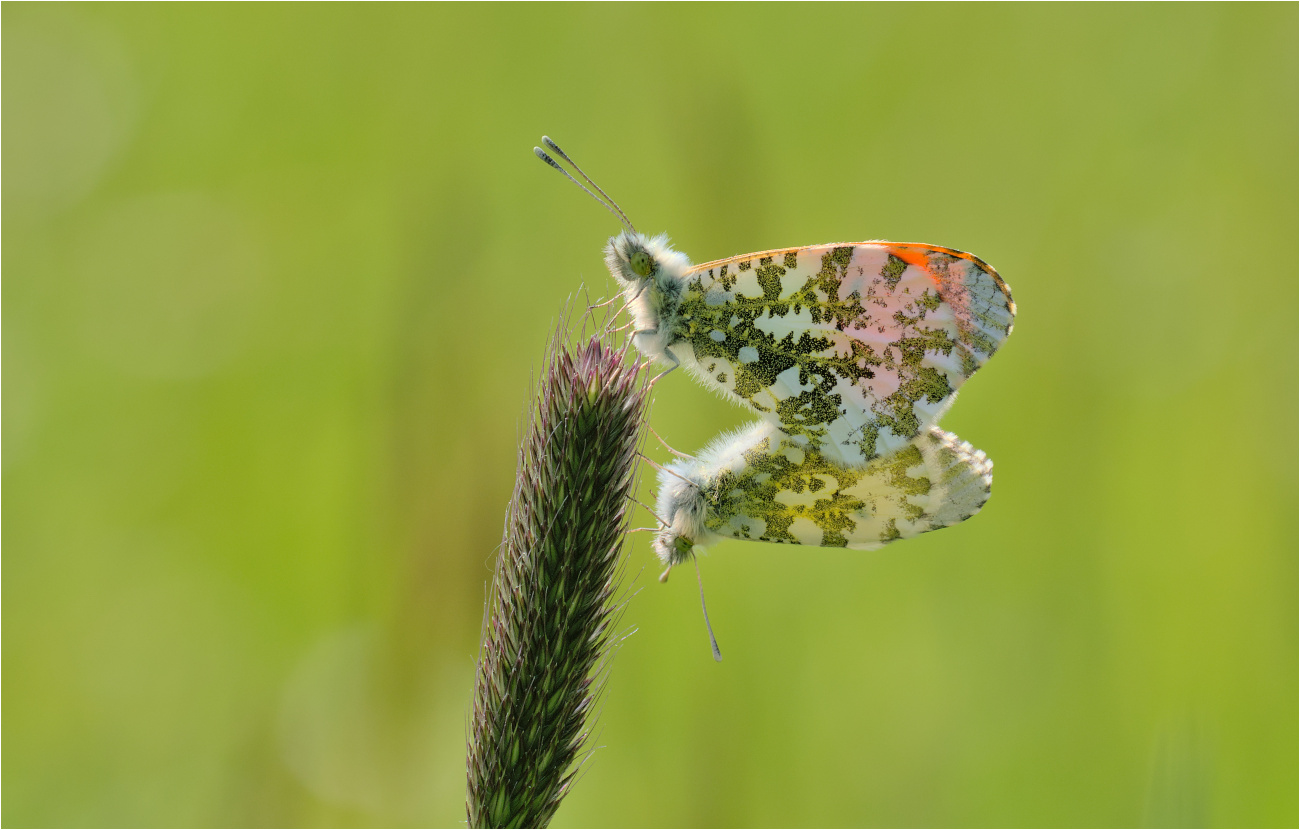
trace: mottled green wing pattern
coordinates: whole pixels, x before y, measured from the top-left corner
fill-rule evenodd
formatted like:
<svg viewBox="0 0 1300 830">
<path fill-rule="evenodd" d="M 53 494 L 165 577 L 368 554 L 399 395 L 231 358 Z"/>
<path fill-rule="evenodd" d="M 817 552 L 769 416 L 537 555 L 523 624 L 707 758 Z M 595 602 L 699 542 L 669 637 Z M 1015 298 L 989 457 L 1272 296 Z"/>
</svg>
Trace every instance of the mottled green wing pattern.
<svg viewBox="0 0 1300 830">
<path fill-rule="evenodd" d="M 686 272 L 672 337 L 674 355 L 706 385 L 725 393 L 836 462 L 857 466 L 897 451 L 939 419 L 961 385 L 996 351 L 1011 331 L 1015 310 L 1009 289 L 992 268 L 969 254 L 928 245 L 870 242 L 827 245 L 753 254 L 697 266 Z"/>
<path fill-rule="evenodd" d="M 707 538 L 692 540 L 703 545 L 718 537 L 870 550 L 889 542 L 958 523 L 978 512 L 990 495 L 993 463 L 980 451 L 945 431 L 932 427 L 908 443 L 901 451 L 862 467 L 848 467 L 813 449 L 805 449 L 774 427 L 765 433 L 752 433 L 753 445 L 740 452 L 726 452 L 735 462 L 714 466 L 697 479 L 706 508 L 704 523 Z"/>
</svg>

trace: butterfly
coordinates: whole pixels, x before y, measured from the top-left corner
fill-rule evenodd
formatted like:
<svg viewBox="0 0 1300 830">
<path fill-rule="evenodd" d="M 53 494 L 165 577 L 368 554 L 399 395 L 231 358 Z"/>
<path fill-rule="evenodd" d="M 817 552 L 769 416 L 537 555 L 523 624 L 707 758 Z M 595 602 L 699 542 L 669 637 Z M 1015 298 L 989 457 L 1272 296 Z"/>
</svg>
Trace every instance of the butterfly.
<svg viewBox="0 0 1300 830">
<path fill-rule="evenodd" d="M 548 137 L 542 143 L 570 164 L 600 196 L 579 182 L 540 147 L 534 153 L 603 203 L 625 227 L 607 242 L 604 262 L 622 290 L 635 324 L 633 343 L 645 356 L 687 371 L 703 384 L 747 408 L 797 441 L 847 465 L 861 465 L 897 452 L 939 420 L 964 382 L 996 352 L 1012 331 L 1016 308 L 1009 288 L 994 269 L 973 254 L 934 245 L 875 241 L 830 244 L 763 251 L 695 265 L 663 236 L 649 237 L 637 232 L 621 209 Z"/>
<path fill-rule="evenodd" d="M 993 464 L 985 454 L 952 434 L 933 426 L 912 439 L 901 450 L 861 466 L 849 466 L 815 448 L 801 444 L 773 424 L 760 421 L 733 434 L 720 436 L 696 457 L 676 461 L 661 470 L 657 512 L 662 524 L 651 545 L 664 564 L 671 567 L 688 559 L 697 548 L 727 538 L 872 550 L 898 539 L 957 524 L 978 512 L 990 496 Z"/>
</svg>

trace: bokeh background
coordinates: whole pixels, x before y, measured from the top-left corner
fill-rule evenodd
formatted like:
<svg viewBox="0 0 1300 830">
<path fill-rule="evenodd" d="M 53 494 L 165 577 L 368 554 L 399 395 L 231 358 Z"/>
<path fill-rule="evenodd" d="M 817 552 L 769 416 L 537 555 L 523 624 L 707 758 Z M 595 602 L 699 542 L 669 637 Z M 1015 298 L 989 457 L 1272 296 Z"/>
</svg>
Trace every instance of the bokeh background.
<svg viewBox="0 0 1300 830">
<path fill-rule="evenodd" d="M 617 223 L 530 153 L 542 132 L 557 138 L 647 231 L 666 230 L 696 262 L 779 246 L 874 238 L 931 242 L 978 252 L 1012 284 L 1021 314 L 1005 350 L 968 386 L 944 423 L 996 459 L 994 498 L 975 520 L 871 554 L 724 542 L 703 563 L 712 614 L 727 660 L 711 661 L 692 578 L 660 585 L 644 533 L 629 549 L 636 584 L 591 763 L 557 817 L 556 825 L 1296 825 L 1297 799 L 1297 5 L 814 6 L 6 5 L 3 10 L 3 822 L 9 825 L 456 825 L 463 821 L 464 737 L 485 587 L 512 482 L 519 415 L 560 305 L 583 284 L 609 292 L 599 252 Z M 680 375 L 660 386 L 652 423 L 674 445 L 690 451 L 746 416 Z"/>
</svg>

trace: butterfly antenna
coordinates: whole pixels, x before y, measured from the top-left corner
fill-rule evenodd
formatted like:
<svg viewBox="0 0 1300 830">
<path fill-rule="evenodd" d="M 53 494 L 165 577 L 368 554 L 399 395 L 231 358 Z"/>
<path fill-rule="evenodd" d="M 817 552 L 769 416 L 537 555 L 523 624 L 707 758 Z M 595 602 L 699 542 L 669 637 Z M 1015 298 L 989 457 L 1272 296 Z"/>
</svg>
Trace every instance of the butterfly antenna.
<svg viewBox="0 0 1300 830">
<path fill-rule="evenodd" d="M 701 575 L 697 557 L 692 552 L 692 557 L 697 575 L 697 581 L 699 586 L 703 613 L 711 644 L 713 655 L 716 662 L 722 662 L 722 656 L 715 636 L 711 627 L 705 601 Z M 662 576 L 660 581 L 667 581 Z"/>
<path fill-rule="evenodd" d="M 635 233 L 635 229 L 630 220 L 614 200 L 601 188 L 557 145 L 548 136 L 543 136 L 542 141 L 545 146 L 557 154 L 575 169 L 584 180 L 594 188 L 617 213 L 625 225 Z"/>
<path fill-rule="evenodd" d="M 576 180 L 573 176 L 540 148 L 535 147 L 534 152 L 539 158 L 562 173 L 572 182 L 581 188 L 608 210 L 622 223 L 630 227 L 625 218 L 617 211 L 580 182 Z"/>
</svg>

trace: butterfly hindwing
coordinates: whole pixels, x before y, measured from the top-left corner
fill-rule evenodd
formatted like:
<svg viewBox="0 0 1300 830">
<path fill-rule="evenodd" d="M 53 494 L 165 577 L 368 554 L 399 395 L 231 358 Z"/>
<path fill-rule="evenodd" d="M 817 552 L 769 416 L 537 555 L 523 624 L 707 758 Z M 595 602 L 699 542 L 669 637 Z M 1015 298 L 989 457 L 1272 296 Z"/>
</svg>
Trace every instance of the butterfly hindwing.
<svg viewBox="0 0 1300 830">
<path fill-rule="evenodd" d="M 956 524 L 977 513 L 991 494 L 992 464 L 983 453 L 938 427 L 928 428 L 897 452 L 863 466 L 849 466 L 812 448 L 804 447 L 770 423 L 762 423 L 712 444 L 695 459 L 675 463 L 661 479 L 659 510 L 668 520 L 655 548 L 668 563 L 679 561 L 695 545 L 706 545 L 725 538 L 870 550 L 899 539 Z"/>
<path fill-rule="evenodd" d="M 724 392 L 785 430 L 849 464 L 861 464 L 896 451 L 938 420 L 963 382 L 996 351 L 1011 330 L 1015 308 L 1008 288 L 993 269 L 969 254 L 929 245 L 868 242 L 816 246 L 752 254 L 693 267 L 683 272 L 670 349 L 706 385 Z"/>
</svg>

